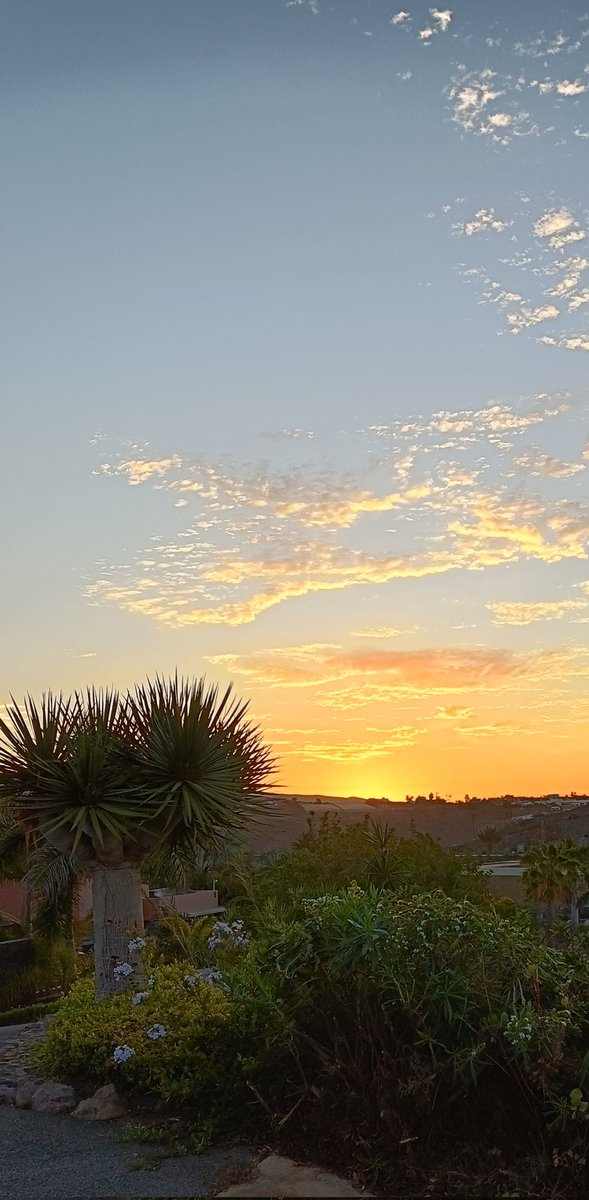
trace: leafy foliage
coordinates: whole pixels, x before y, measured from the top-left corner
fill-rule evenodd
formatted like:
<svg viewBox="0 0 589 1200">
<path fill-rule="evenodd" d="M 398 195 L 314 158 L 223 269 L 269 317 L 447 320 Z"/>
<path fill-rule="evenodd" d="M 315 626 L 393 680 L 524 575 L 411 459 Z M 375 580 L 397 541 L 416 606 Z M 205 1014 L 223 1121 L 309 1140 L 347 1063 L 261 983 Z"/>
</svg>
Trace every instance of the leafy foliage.
<svg viewBox="0 0 589 1200">
<path fill-rule="evenodd" d="M 346 886 L 350 881 L 390 891 L 411 894 L 423 890 L 438 891 L 455 898 L 469 898 L 478 903 L 488 900 L 487 886 L 473 859 L 442 847 L 430 836 L 418 833 L 407 839 L 399 839 L 392 827 L 367 818 L 344 828 L 338 817 L 326 812 L 319 821 L 313 816 L 309 816 L 307 828 L 291 851 L 267 856 L 258 869 L 241 854 L 215 868 L 224 897 L 230 899 L 255 930 L 263 930 L 268 924 L 294 915 L 302 898 L 322 895 Z"/>
<path fill-rule="evenodd" d="M 565 900 L 570 904 L 571 925 L 578 926 L 579 914 L 579 901 L 589 890 L 589 851 L 587 847 L 581 847 L 570 837 L 557 842 L 545 843 L 533 847 L 524 857 L 525 870 L 523 879 L 525 888 L 529 896 L 552 907 L 557 900 Z"/>
<path fill-rule="evenodd" d="M 99 1000 L 94 997 L 90 978 L 80 979 L 63 1003 L 36 1055 L 38 1066 L 51 1077 L 116 1082 L 117 1086 L 140 1092 L 155 1091 L 164 1102 L 196 1101 L 207 1094 L 211 1097 L 221 1083 L 220 1063 L 210 1053 L 210 1046 L 223 1044 L 221 1035 L 229 1021 L 229 1005 L 222 991 L 197 979 L 189 985 L 186 981 L 187 965 L 177 963 L 158 967 L 154 972 L 154 982 L 140 1003 L 134 1005 L 132 991 Z M 116 1048 L 129 1046 L 134 1053 L 119 1065 L 113 1057 Z M 166 1032 L 154 1039 L 149 1032 L 159 1026 Z"/>
</svg>

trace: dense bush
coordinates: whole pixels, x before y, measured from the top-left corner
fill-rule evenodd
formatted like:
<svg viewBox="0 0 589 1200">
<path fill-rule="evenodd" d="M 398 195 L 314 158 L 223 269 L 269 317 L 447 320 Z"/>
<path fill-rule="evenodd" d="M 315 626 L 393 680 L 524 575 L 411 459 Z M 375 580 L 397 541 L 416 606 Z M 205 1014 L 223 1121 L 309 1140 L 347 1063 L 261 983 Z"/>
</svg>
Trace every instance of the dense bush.
<svg viewBox="0 0 589 1200">
<path fill-rule="evenodd" d="M 589 1147 L 589 1053 L 589 961 L 582 937 L 570 935 L 558 950 L 544 944 L 528 913 L 509 903 L 492 903 L 470 862 L 419 836 L 402 842 L 366 823 L 344 830 L 328 822 L 311 826 L 297 848 L 253 872 L 241 861 L 227 921 L 168 919 L 147 952 L 153 977 L 136 1003 L 131 992 L 96 1002 L 89 981 L 80 981 L 63 1004 L 39 1054 L 44 1070 L 58 1077 L 116 1083 L 136 1092 L 153 1091 L 164 1103 L 197 1105 L 199 1116 L 220 1128 L 269 1135 L 293 1153 L 357 1171 L 373 1186 L 403 1188 L 405 1194 L 585 1196 Z M 360 881 L 342 887 L 341 873 Z"/>
<path fill-rule="evenodd" d="M 504 919 L 491 910 L 439 895 L 394 896 L 354 889 L 302 903 L 302 914 L 277 937 L 255 947 L 268 993 L 280 1002 L 284 1020 L 290 1017 L 292 1028 L 288 1049 L 280 1040 L 274 1049 L 282 1058 L 279 1088 L 270 1086 L 265 1097 L 283 1116 L 296 1105 L 298 1138 L 313 1140 L 324 1157 L 366 1166 L 388 1183 L 404 1167 L 410 1172 L 438 1169 L 450 1152 L 453 1171 L 462 1160 L 470 1169 L 530 1174 L 529 1156 L 536 1157 L 534 1188 L 538 1189 L 555 1164 L 585 1184 L 586 1128 L 569 1096 L 587 1099 L 577 1086 L 582 1081 L 589 1028 L 589 967 L 586 958 L 574 950 L 557 952 L 544 946 L 529 922 Z M 244 992 L 235 978 L 236 1007 L 245 1007 Z"/>
<path fill-rule="evenodd" d="M 466 898 L 480 904 L 491 903 L 487 885 L 472 856 L 444 848 L 436 840 L 425 834 L 414 833 L 411 838 L 399 839 L 393 827 L 368 818 L 344 827 L 337 815 L 326 813 L 319 819 L 310 815 L 307 828 L 290 851 L 267 855 L 255 870 L 241 855 L 236 858 L 233 872 L 230 859 L 221 867 L 223 895 L 236 906 L 252 928 L 263 930 L 276 913 L 282 920 L 291 917 L 303 897 L 313 897 L 336 891 L 354 881 L 362 887 L 375 886 L 399 893 L 410 894 L 421 891 L 439 891 L 456 899 Z"/>
<path fill-rule="evenodd" d="M 219 988 L 200 979 L 181 964 L 161 964 L 140 992 L 126 991 L 106 999 L 96 1000 L 92 979 L 88 977 L 79 980 L 61 1005 L 59 1014 L 37 1052 L 38 1065 L 48 1077 L 96 1082 L 116 1082 L 118 1086 L 140 1092 L 154 1091 L 164 1102 L 196 1101 L 208 1088 L 214 1090 L 219 1081 L 220 1062 L 208 1052 L 229 1020 L 229 1003 Z"/>
</svg>

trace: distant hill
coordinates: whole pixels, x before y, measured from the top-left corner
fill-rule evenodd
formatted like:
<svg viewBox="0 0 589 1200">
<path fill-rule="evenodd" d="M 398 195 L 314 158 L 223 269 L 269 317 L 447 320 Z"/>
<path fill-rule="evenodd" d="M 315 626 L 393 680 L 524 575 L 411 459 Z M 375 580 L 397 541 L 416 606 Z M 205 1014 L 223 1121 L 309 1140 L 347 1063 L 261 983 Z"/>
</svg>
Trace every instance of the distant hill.
<svg viewBox="0 0 589 1200">
<path fill-rule="evenodd" d="M 475 806 L 435 803 L 409 804 L 392 802 L 384 806 L 375 807 L 362 797 L 346 797 L 289 793 L 283 796 L 271 796 L 271 806 L 265 815 L 252 824 L 246 836 L 246 844 L 256 854 L 290 848 L 307 827 L 308 816 L 314 813 L 318 819 L 325 813 L 336 813 L 343 826 L 352 824 L 367 816 L 380 823 L 393 826 L 400 837 L 410 837 L 413 830 L 428 834 L 447 846 L 471 843 L 479 830 L 491 823 L 505 829 L 506 835 L 515 845 L 516 833 L 511 833 L 512 817 L 509 808 L 505 808 L 505 817 L 493 805 L 493 814 L 489 812 L 490 805 Z"/>
</svg>

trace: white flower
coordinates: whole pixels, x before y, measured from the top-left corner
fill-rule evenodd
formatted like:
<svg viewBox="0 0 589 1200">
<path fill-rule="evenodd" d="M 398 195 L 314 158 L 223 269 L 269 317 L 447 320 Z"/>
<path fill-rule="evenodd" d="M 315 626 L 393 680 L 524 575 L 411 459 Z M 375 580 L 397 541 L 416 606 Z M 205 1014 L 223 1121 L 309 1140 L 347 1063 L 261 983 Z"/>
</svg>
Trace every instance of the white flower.
<svg viewBox="0 0 589 1200">
<path fill-rule="evenodd" d="M 244 946 L 249 944 L 249 937 L 242 932 L 243 928 L 243 921 L 237 920 L 230 925 L 226 922 L 218 921 L 213 925 L 211 935 L 207 942 L 209 949 L 213 950 L 224 943 L 222 942 L 226 937 L 232 939 L 234 945 L 239 946 Z"/>
<path fill-rule="evenodd" d="M 152 1040 L 157 1040 L 166 1036 L 167 1034 L 167 1030 L 162 1024 L 156 1023 L 147 1031 L 147 1036 Z"/>
<path fill-rule="evenodd" d="M 134 972 L 134 967 L 128 963 L 121 963 L 114 968 L 114 972 L 115 978 L 119 979 L 127 977 Z"/>
<path fill-rule="evenodd" d="M 123 1063 L 133 1056 L 135 1052 L 131 1047 L 125 1044 L 121 1046 L 117 1046 L 114 1051 L 112 1056 L 115 1063 Z"/>
<path fill-rule="evenodd" d="M 134 994 L 132 998 L 132 1005 L 138 1005 L 144 1001 L 149 995 L 149 991 L 145 991 L 143 992 L 139 992 Z"/>
<path fill-rule="evenodd" d="M 222 980 L 222 975 L 221 971 L 214 967 L 201 968 L 197 973 L 199 978 L 200 978 L 206 982 L 217 982 Z"/>
<path fill-rule="evenodd" d="M 150 976 L 147 981 L 147 985 L 149 989 L 153 988 L 154 984 L 155 981 L 154 976 Z"/>
<path fill-rule="evenodd" d="M 142 950 L 146 947 L 146 942 L 144 938 L 137 936 L 129 941 L 128 946 L 128 950 L 129 954 L 132 954 Z"/>
</svg>

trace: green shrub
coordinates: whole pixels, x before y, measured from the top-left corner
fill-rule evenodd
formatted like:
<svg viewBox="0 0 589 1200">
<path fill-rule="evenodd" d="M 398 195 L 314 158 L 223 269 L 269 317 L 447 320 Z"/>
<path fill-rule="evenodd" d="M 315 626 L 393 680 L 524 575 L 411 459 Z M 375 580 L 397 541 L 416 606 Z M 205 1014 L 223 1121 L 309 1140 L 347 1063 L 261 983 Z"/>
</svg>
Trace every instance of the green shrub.
<svg viewBox="0 0 589 1200">
<path fill-rule="evenodd" d="M 415 833 L 410 838 L 399 839 L 392 827 L 366 817 L 361 821 L 343 827 L 338 815 L 324 813 L 319 821 L 310 815 L 306 829 L 290 851 L 268 855 L 258 869 L 249 869 L 241 861 L 231 881 L 232 908 L 245 917 L 253 931 L 262 933 L 274 917 L 281 921 L 293 917 L 302 898 L 315 897 L 338 891 L 353 881 L 363 887 L 375 886 L 399 894 L 411 894 L 421 891 L 440 891 L 455 899 L 467 899 L 482 905 L 490 903 L 487 884 L 472 856 L 444 848 L 427 834 Z"/>
<path fill-rule="evenodd" d="M 364 1164 L 387 1187 L 418 1154 L 425 1172 L 443 1163 L 454 1171 L 464 1152 L 473 1170 L 498 1167 L 496 1147 L 501 1147 L 503 1179 L 532 1150 L 537 1153 L 539 1173 L 553 1171 L 552 1153 L 559 1157 L 549 1126 L 554 1108 L 581 1080 L 589 1030 L 589 964 L 578 951 L 555 951 L 545 947 L 530 923 L 502 918 L 495 911 L 439 894 L 402 896 L 351 887 L 346 891 L 303 902 L 295 918 L 257 941 L 230 976 L 233 1026 L 241 1032 L 242 1055 L 249 1054 L 248 1074 L 266 1108 L 274 1113 L 277 1128 L 296 1110 L 296 1146 L 315 1147 L 315 1154 L 354 1167 Z M 584 1128 L 569 1164 L 583 1176 L 588 1147 Z"/>
<path fill-rule="evenodd" d="M 0 1013 L 0 1027 L 23 1024 L 34 1021 L 58 1011 L 59 1007 L 59 1001 L 50 1002 L 10 1009 L 4 1012 Z"/>
<path fill-rule="evenodd" d="M 228 1023 L 229 1004 L 220 988 L 196 979 L 191 983 L 186 983 L 187 967 L 182 964 L 163 964 L 154 969 L 152 986 L 146 988 L 140 1003 L 133 1003 L 134 992 L 127 991 L 107 999 L 96 1000 L 91 978 L 80 979 L 61 1006 L 59 1014 L 36 1053 L 37 1064 L 49 1077 L 101 1083 L 111 1081 L 124 1088 L 139 1092 L 153 1091 L 165 1102 L 194 1101 L 215 1083 L 219 1071 L 209 1050 Z M 132 1053 L 128 1060 L 117 1063 L 113 1057 L 117 1047 L 129 1047 Z M 165 1030 L 164 1036 L 150 1038 L 149 1031 L 159 1026 Z"/>
</svg>

